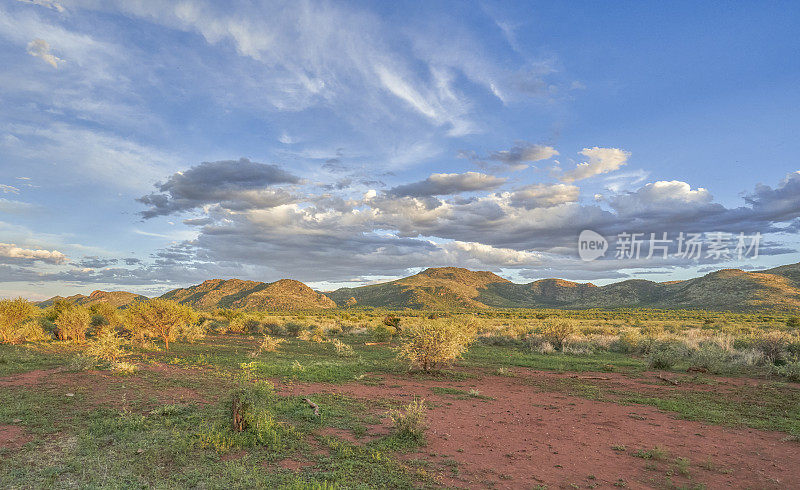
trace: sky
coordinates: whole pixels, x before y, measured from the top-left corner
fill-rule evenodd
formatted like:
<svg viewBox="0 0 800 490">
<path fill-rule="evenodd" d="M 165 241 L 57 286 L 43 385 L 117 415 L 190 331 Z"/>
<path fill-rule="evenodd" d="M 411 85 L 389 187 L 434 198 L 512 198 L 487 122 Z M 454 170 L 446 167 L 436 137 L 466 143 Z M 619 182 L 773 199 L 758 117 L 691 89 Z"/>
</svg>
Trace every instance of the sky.
<svg viewBox="0 0 800 490">
<path fill-rule="evenodd" d="M 181 1 L 0 0 L 0 296 L 36 299 L 101 290 L 125 290 L 152 295 L 219 277 L 267 281 L 291 277 L 321 290 L 374 283 L 413 274 L 426 267 L 454 266 L 493 271 L 518 283 L 553 277 L 600 284 L 627 279 L 681 280 L 726 267 L 757 270 L 800 261 L 800 163 L 796 157 L 800 120 L 799 5 L 795 2 L 595 2 L 454 2 Z M 578 237 L 589 229 L 606 242 L 604 253 L 590 261 L 580 254 Z"/>
</svg>

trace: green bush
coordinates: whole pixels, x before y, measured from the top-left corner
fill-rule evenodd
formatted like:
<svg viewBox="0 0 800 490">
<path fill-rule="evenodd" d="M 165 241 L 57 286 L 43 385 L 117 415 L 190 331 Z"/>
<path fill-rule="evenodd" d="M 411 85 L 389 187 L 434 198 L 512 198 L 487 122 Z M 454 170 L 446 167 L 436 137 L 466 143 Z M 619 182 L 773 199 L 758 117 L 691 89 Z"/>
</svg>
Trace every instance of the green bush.
<svg viewBox="0 0 800 490">
<path fill-rule="evenodd" d="M 648 366 L 655 369 L 669 369 L 685 359 L 687 355 L 687 349 L 682 343 L 674 342 L 663 342 L 652 347 L 648 356 Z"/>
<path fill-rule="evenodd" d="M 285 329 L 287 333 L 291 336 L 296 337 L 300 334 L 300 332 L 306 329 L 305 325 L 301 323 L 295 322 L 289 322 L 285 324 Z"/>
<path fill-rule="evenodd" d="M 787 378 L 787 380 L 794 382 L 800 382 L 800 361 L 793 361 L 791 362 L 787 362 L 785 365 L 778 368 L 778 373 L 783 376 Z"/>
<path fill-rule="evenodd" d="M 423 399 L 416 399 L 401 410 L 393 409 L 387 413 L 394 426 L 395 433 L 401 437 L 410 439 L 416 442 L 421 442 L 424 438 L 425 432 L 427 428 L 426 417 L 426 408 Z"/>
<path fill-rule="evenodd" d="M 371 331 L 374 339 L 379 342 L 385 342 L 390 341 L 397 332 L 393 327 L 383 324 L 379 324 L 374 327 Z"/>
<path fill-rule="evenodd" d="M 772 331 L 768 332 L 760 332 L 752 337 L 752 347 L 760 351 L 764 354 L 765 358 L 774 363 L 785 361 L 785 358 L 788 353 L 788 349 L 791 339 L 789 335 L 785 333 L 777 331 Z"/>
<path fill-rule="evenodd" d="M 692 367 L 704 369 L 712 373 L 718 374 L 724 372 L 729 364 L 730 358 L 730 353 L 718 345 L 713 343 L 701 344 L 699 348 L 691 353 L 690 358 L 690 363 Z"/>
</svg>

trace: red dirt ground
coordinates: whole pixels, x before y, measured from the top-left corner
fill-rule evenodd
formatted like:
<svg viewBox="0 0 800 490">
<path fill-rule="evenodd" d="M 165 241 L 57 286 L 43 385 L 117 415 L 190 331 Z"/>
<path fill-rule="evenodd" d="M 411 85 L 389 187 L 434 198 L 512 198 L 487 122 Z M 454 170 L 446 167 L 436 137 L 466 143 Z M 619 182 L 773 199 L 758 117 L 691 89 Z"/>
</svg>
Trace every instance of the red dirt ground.
<svg viewBox="0 0 800 490">
<path fill-rule="evenodd" d="M 427 445 L 409 457 L 435 462 L 446 485 L 464 487 L 529 488 L 542 485 L 558 488 L 593 485 L 606 488 L 624 484 L 628 489 L 703 484 L 708 488 L 800 488 L 800 444 L 783 440 L 786 434 L 748 429 L 734 429 L 678 419 L 653 407 L 596 401 L 541 390 L 530 383 L 530 378 L 563 376 L 527 370 L 522 377 L 487 376 L 479 380 L 456 381 L 434 380 L 415 380 L 399 377 L 386 377 L 380 386 L 351 383 L 344 385 L 310 384 L 276 385 L 283 395 L 305 395 L 323 392 L 336 393 L 362 398 L 390 398 L 407 402 L 417 395 L 434 406 L 428 413 Z M 610 379 L 608 383 L 655 390 L 682 389 L 671 385 L 664 386 L 614 375 L 596 374 Z M 445 386 L 465 390 L 475 389 L 494 400 L 437 395 L 430 390 L 434 386 Z M 632 455 L 639 449 L 650 449 L 658 445 L 670 453 L 662 461 L 647 460 Z M 674 461 L 677 456 L 690 459 L 688 475 L 680 473 Z M 457 472 L 451 471 L 453 459 L 460 464 Z M 354 440 L 351 436 L 339 435 L 345 439 Z M 626 451 L 614 450 L 623 445 Z"/>
<path fill-rule="evenodd" d="M 0 450 L 7 449 L 13 450 L 22 446 L 34 438 L 26 433 L 23 427 L 12 425 L 0 425 Z"/>
</svg>

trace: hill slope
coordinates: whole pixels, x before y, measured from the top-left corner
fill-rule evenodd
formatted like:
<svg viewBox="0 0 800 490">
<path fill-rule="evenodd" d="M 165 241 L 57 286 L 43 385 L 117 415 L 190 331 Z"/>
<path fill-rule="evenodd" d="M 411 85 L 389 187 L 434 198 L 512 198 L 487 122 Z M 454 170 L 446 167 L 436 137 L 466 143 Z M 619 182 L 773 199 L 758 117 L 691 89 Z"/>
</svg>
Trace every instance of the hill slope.
<svg viewBox="0 0 800 490">
<path fill-rule="evenodd" d="M 117 308 L 124 307 L 137 300 L 146 300 L 147 297 L 133 293 L 122 291 L 113 291 L 109 292 L 96 290 L 88 296 L 81 294 L 66 297 L 56 296 L 44 301 L 38 302 L 37 305 L 43 308 L 51 305 L 57 300 L 64 299 L 73 303 L 85 306 L 90 306 L 94 304 L 103 302 L 108 303 Z"/>
<path fill-rule="evenodd" d="M 489 308 L 487 304 L 477 299 L 488 286 L 495 284 L 506 284 L 513 285 L 513 283 L 490 272 L 478 272 L 460 268 L 448 267 L 446 268 L 430 268 L 413 276 L 385 283 L 354 288 L 342 288 L 326 294 L 340 306 L 354 305 L 393 308 L 442 309 L 457 308 Z"/>
<path fill-rule="evenodd" d="M 511 307 L 590 308 L 646 307 L 671 309 L 760 310 L 800 311 L 800 263 L 757 272 L 748 272 L 735 269 L 724 269 L 694 279 L 661 283 L 633 279 L 602 286 L 556 279 L 544 279 L 525 284 L 513 283 L 490 272 L 477 272 L 452 267 L 428 269 L 416 275 L 386 283 L 353 288 L 342 288 L 327 294 L 340 306 L 361 306 L 427 309 Z"/>
<path fill-rule="evenodd" d="M 271 283 L 233 279 L 226 280 L 216 279 L 206 281 L 198 285 L 173 290 L 164 294 L 160 298 L 176 301 L 201 309 L 211 309 L 219 307 L 270 310 L 286 310 L 328 308 L 333 308 L 337 305 L 328 297 L 313 290 L 301 282 L 293 280 L 284 279 Z"/>
</svg>

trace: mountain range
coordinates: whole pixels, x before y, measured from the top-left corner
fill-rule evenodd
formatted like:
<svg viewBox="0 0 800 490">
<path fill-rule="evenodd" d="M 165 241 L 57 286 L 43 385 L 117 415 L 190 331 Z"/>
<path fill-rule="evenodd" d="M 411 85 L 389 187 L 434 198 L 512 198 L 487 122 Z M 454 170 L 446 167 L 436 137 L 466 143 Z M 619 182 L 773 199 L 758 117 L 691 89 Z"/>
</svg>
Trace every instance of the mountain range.
<svg viewBox="0 0 800 490">
<path fill-rule="evenodd" d="M 166 292 L 161 298 L 177 301 L 201 309 L 211 309 L 220 307 L 259 310 L 290 310 L 365 307 L 428 309 L 550 308 L 647 308 L 749 311 L 755 310 L 800 311 L 800 263 L 751 273 L 737 269 L 722 269 L 696 278 L 680 281 L 659 282 L 632 279 L 601 286 L 558 279 L 543 279 L 524 284 L 514 283 L 491 272 L 470 270 L 456 267 L 430 268 L 411 276 L 389 282 L 321 293 L 298 281 L 285 279 L 269 283 L 236 279 L 213 279 L 197 285 Z M 65 299 L 88 305 L 98 301 L 107 301 L 119 307 L 144 297 L 133 293 L 95 291 L 90 296 L 76 295 Z M 55 298 L 39 303 L 43 307 L 51 304 Z"/>
</svg>

